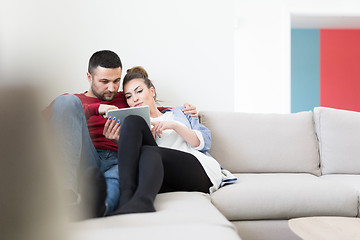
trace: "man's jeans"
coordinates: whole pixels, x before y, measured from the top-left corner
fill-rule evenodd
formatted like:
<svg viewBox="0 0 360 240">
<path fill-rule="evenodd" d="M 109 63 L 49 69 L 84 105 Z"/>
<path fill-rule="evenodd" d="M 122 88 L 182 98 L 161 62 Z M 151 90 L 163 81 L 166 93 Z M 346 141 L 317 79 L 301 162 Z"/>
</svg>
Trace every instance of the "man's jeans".
<svg viewBox="0 0 360 240">
<path fill-rule="evenodd" d="M 65 188 L 73 191 L 78 194 L 78 187 L 80 178 L 86 169 L 93 166 L 97 166 L 104 175 L 106 181 L 107 187 L 106 210 L 105 214 L 110 213 L 116 209 L 118 204 L 120 194 L 119 185 L 118 166 L 117 153 L 109 150 L 96 150 L 91 140 L 88 129 L 85 114 L 80 99 L 74 95 L 63 95 L 56 98 L 52 107 L 51 120 L 51 124 L 53 128 L 56 139 L 59 140 L 60 148 L 60 157 L 64 162 L 65 172 Z"/>
</svg>

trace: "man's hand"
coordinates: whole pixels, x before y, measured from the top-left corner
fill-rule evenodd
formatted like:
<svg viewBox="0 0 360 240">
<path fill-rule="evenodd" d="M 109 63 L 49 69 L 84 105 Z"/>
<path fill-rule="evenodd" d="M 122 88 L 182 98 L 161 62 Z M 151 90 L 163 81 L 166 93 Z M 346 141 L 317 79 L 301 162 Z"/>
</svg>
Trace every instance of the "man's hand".
<svg viewBox="0 0 360 240">
<path fill-rule="evenodd" d="M 103 135 L 108 139 L 116 143 L 118 143 L 119 139 L 120 124 L 120 120 L 116 120 L 115 116 L 113 119 L 109 118 L 106 122 L 104 126 Z"/>
<path fill-rule="evenodd" d="M 178 123 L 174 121 L 157 121 L 155 122 L 151 122 L 152 127 L 151 132 L 153 133 L 154 139 L 155 137 L 155 132 L 157 136 L 161 137 L 162 132 L 167 129 L 174 129 L 177 127 Z"/>
<path fill-rule="evenodd" d="M 100 105 L 98 109 L 99 115 L 101 115 L 105 118 L 108 118 L 108 111 L 110 110 L 114 110 L 119 108 L 113 105 L 101 104 Z"/>
<path fill-rule="evenodd" d="M 185 108 L 183 109 L 182 110 L 184 114 L 191 114 L 191 118 L 192 117 L 198 118 L 198 114 L 195 106 L 192 105 L 188 103 L 186 103 L 184 104 Z"/>
</svg>

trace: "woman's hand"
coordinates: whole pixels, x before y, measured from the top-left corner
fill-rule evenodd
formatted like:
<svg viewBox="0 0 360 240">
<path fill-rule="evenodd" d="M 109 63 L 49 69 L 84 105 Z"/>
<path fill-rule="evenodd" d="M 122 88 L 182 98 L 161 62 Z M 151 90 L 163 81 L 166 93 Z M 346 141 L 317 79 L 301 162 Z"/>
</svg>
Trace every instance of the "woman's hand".
<svg viewBox="0 0 360 240">
<path fill-rule="evenodd" d="M 119 139 L 120 124 L 120 120 L 116 120 L 115 116 L 113 119 L 109 118 L 106 122 L 104 126 L 103 135 L 108 139 L 116 143 L 118 143 Z"/>
<path fill-rule="evenodd" d="M 191 114 L 191 118 L 192 117 L 198 118 L 198 114 L 195 106 L 192 105 L 188 103 L 186 103 L 184 104 L 185 108 L 183 109 L 182 110 L 184 114 Z"/>
<path fill-rule="evenodd" d="M 104 118 L 108 118 L 108 111 L 110 110 L 114 110 L 119 108 L 113 105 L 101 104 L 100 103 L 98 110 L 100 116 L 101 114 Z"/>
<path fill-rule="evenodd" d="M 155 136 L 155 132 L 160 138 L 162 133 L 162 132 L 167 129 L 171 129 L 175 130 L 178 125 L 178 123 L 174 121 L 158 121 L 154 122 L 151 122 L 152 127 L 153 126 L 151 130 L 153 134 L 154 138 Z"/>
</svg>

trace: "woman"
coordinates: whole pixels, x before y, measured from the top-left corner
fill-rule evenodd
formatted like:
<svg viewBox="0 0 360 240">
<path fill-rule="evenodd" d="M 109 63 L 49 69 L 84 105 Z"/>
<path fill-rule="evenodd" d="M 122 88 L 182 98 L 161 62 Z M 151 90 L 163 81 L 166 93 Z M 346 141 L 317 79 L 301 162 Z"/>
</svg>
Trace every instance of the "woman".
<svg viewBox="0 0 360 240">
<path fill-rule="evenodd" d="M 149 105 L 152 127 L 151 131 L 143 118 L 136 116 L 130 116 L 124 120 L 120 128 L 118 122 L 109 120 L 105 126 L 111 133 L 107 137 L 118 140 L 119 164 L 120 190 L 121 194 L 118 209 L 112 215 L 127 213 L 150 212 L 155 211 L 153 203 L 157 193 L 173 191 L 197 191 L 208 193 L 216 191 L 220 186 L 225 176 L 216 160 L 206 153 L 210 146 L 210 131 L 204 126 L 198 123 L 198 119 L 183 114 L 180 108 L 171 109 L 161 113 L 156 106 L 156 94 L 154 86 L 148 78 L 145 70 L 140 67 L 129 69 L 123 81 L 123 89 L 127 103 L 131 107 Z"/>
</svg>

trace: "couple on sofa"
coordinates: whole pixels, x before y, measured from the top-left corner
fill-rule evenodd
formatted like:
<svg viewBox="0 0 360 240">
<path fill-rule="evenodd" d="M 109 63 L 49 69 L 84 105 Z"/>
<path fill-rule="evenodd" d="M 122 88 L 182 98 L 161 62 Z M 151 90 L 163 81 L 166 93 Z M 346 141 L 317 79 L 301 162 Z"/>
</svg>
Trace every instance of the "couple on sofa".
<svg viewBox="0 0 360 240">
<path fill-rule="evenodd" d="M 160 108 L 156 107 L 156 95 L 155 88 L 144 69 L 139 66 L 128 70 L 122 84 L 123 92 L 118 92 L 121 77 L 122 67 L 121 61 L 115 52 L 105 50 L 94 53 L 90 59 L 87 76 L 90 84 L 90 90 L 82 94 L 66 95 L 58 97 L 51 106 L 51 122 L 59 142 L 60 156 L 66 164 L 65 179 L 66 194 L 72 203 L 74 209 L 81 209 L 86 210 L 82 218 L 87 218 L 129 213 L 151 212 L 155 211 L 153 204 L 157 193 L 173 191 L 198 191 L 206 193 L 210 193 L 217 190 L 226 179 L 233 178 L 227 171 L 221 169 L 220 165 L 207 152 L 211 144 L 210 132 L 205 126 L 201 125 L 196 117 L 196 109 L 190 105 L 183 107 L 171 109 Z M 152 128 L 150 129 L 144 120 L 137 116 L 129 116 L 122 122 L 116 119 L 108 118 L 108 110 L 134 106 L 149 105 Z"/>
</svg>

